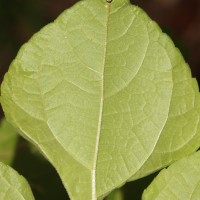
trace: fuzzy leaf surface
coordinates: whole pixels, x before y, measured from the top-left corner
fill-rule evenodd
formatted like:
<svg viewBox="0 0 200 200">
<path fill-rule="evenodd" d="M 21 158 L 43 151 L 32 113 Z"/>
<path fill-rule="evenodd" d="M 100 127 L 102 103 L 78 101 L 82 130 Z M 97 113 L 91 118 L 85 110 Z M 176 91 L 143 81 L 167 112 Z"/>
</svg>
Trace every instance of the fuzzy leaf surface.
<svg viewBox="0 0 200 200">
<path fill-rule="evenodd" d="M 22 47 L 4 79 L 2 86 L 2 95 L 1 100 L 6 117 L 18 130 L 23 136 L 36 145 L 56 168 L 72 200 L 92 200 L 101 199 L 115 188 L 119 187 L 127 181 L 137 179 L 155 171 L 167 165 L 177 159 L 196 150 L 200 143 L 200 129 L 199 125 L 200 111 L 200 101 L 197 83 L 191 76 L 189 68 L 181 55 L 167 35 L 163 34 L 159 27 L 139 8 L 130 4 L 128 0 L 113 0 L 111 4 L 103 0 L 83 0 L 64 12 L 52 23 L 46 26 L 31 38 L 29 42 Z"/>
</svg>

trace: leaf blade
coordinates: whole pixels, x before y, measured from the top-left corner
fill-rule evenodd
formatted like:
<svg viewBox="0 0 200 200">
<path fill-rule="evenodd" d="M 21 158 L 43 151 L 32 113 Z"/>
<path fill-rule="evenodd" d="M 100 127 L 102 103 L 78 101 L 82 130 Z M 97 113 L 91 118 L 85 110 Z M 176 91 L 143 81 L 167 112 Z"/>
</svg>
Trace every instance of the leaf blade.
<svg viewBox="0 0 200 200">
<path fill-rule="evenodd" d="M 175 199 L 173 200 L 184 199 L 182 200 L 190 199 L 190 200 L 199 198 L 200 188 L 199 189 L 200 178 L 199 174 L 200 154 L 199 152 L 197 152 L 176 162 L 169 167 L 169 168 L 162 170 L 159 174 L 146 190 L 144 191 L 142 199 L 157 199 L 157 200 L 161 199 L 165 200 L 166 199 Z"/>
<path fill-rule="evenodd" d="M 13 127 L 9 124 L 8 123 L 4 118 L 1 122 L 0 127 L 0 161 L 4 163 L 5 164 L 11 164 L 13 159 L 16 145 L 18 137 L 17 133 L 16 132 Z"/>
<path fill-rule="evenodd" d="M 190 72 L 184 60 L 172 43 L 150 19 L 142 10 L 129 4 L 128 1 L 116 0 L 109 4 L 102 0 L 98 1 L 85 0 L 66 11 L 53 23 L 49 24 L 38 33 L 26 44 L 22 48 L 10 68 L 2 85 L 2 100 L 3 108 L 7 117 L 12 124 L 20 129 L 20 133 L 37 146 L 56 168 L 62 179 L 72 199 L 80 199 L 84 198 L 93 200 L 103 197 L 115 188 L 123 184 L 128 180 L 137 179 L 163 167 L 184 155 L 193 152 L 198 148 L 200 137 L 198 133 L 199 127 L 199 96 L 197 84 L 192 81 Z M 187 92 L 180 104 L 177 101 L 180 91 Z M 176 114 L 180 114 L 180 127 L 176 125 Z M 184 136 L 182 141 L 178 140 L 177 133 Z M 191 119 L 190 124 L 185 126 L 187 118 Z M 176 150 L 186 143 L 187 147 L 180 148 L 177 154 Z M 169 139 L 173 134 L 174 144 Z M 163 151 L 168 153 L 166 157 L 163 156 Z M 176 128 L 174 133 L 169 127 Z M 183 126 L 186 131 L 182 135 Z M 191 109 L 190 114 L 184 114 Z M 193 134 L 188 134 L 191 128 Z M 164 142 L 167 137 L 169 143 Z M 170 124 L 166 129 L 166 123 Z M 11 106 L 14 110 L 10 111 Z"/>
<path fill-rule="evenodd" d="M 3 200 L 13 199 L 20 200 L 28 200 L 26 199 L 34 200 L 30 187 L 25 179 L 21 176 L 13 169 L 2 163 L 0 163 L 0 186 L 1 184 L 0 191 L 0 198 Z"/>
</svg>

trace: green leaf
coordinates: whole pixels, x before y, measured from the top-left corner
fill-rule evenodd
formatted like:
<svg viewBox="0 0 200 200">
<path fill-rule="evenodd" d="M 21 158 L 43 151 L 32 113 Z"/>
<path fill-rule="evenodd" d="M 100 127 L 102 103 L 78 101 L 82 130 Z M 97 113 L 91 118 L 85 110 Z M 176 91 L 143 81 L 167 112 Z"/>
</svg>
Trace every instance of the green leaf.
<svg viewBox="0 0 200 200">
<path fill-rule="evenodd" d="M 197 152 L 190 156 L 184 158 L 171 165 L 168 169 L 163 169 L 155 179 L 145 191 L 144 191 L 142 199 L 145 200 L 166 200 L 170 199 L 177 200 L 196 200 L 200 198 L 200 152 Z"/>
<path fill-rule="evenodd" d="M 34 200 L 31 190 L 26 180 L 21 176 L 13 169 L 6 165 L 2 163 L 0 163 L 0 199 L 3 200 Z"/>
<path fill-rule="evenodd" d="M 18 136 L 16 132 L 12 126 L 4 119 L 1 121 L 0 128 L 0 161 L 6 164 L 11 164 L 13 160 L 14 155 L 17 141 L 18 140 Z"/>
<path fill-rule="evenodd" d="M 133 180 L 147 175 L 196 150 L 200 143 L 200 129 L 199 125 L 200 111 L 200 102 L 197 82 L 192 77 L 188 66 L 172 42 L 148 16 L 139 8 L 130 4 L 127 0 L 113 0 L 111 4 L 103 0 L 83 0 L 62 14 L 52 23 L 43 28 L 40 32 L 34 35 L 28 43 L 24 45 L 11 65 L 2 85 L 2 104 L 7 119 L 17 128 L 22 135 L 37 146 L 54 166 L 57 170 L 72 200 L 92 200 L 101 199 L 115 188 L 119 187 L 129 180 Z"/>
<path fill-rule="evenodd" d="M 117 190 L 115 190 L 105 199 L 108 200 L 123 200 L 124 198 L 123 197 L 122 190 L 121 192 L 118 188 Z"/>
</svg>

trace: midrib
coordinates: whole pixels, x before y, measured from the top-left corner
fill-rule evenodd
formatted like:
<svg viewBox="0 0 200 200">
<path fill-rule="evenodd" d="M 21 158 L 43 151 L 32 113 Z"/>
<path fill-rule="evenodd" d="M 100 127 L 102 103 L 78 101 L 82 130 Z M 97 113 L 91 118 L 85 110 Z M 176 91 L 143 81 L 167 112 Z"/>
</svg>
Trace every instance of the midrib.
<svg viewBox="0 0 200 200">
<path fill-rule="evenodd" d="M 106 30 L 104 48 L 104 54 L 102 68 L 103 68 L 102 72 L 102 76 L 101 93 L 100 105 L 99 116 L 97 132 L 97 135 L 95 149 L 95 154 L 93 166 L 92 175 L 92 200 L 97 200 L 96 189 L 96 170 L 98 154 L 99 145 L 101 129 L 102 121 L 103 110 L 104 98 L 104 72 L 106 59 L 107 49 L 108 31 L 108 25 L 110 10 L 110 3 L 106 3 L 106 24 L 105 22 L 106 26 L 105 25 Z"/>
</svg>

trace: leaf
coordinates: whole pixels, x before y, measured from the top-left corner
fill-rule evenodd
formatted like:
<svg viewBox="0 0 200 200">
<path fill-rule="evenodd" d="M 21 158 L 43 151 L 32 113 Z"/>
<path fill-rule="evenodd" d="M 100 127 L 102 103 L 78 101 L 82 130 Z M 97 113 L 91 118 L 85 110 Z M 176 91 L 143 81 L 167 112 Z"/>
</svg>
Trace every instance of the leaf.
<svg viewBox="0 0 200 200">
<path fill-rule="evenodd" d="M 17 142 L 18 136 L 16 132 L 12 126 L 4 119 L 1 121 L 0 128 L 0 161 L 6 164 L 11 164 L 14 156 L 16 144 Z"/>
<path fill-rule="evenodd" d="M 2 163 L 0 163 L 0 199 L 3 200 L 12 200 L 10 199 L 17 200 L 34 200 L 31 190 L 26 180 L 21 176 L 13 169 L 6 165 Z"/>
<path fill-rule="evenodd" d="M 21 138 L 20 137 L 19 143 L 19 147 L 13 163 L 13 166 L 16 171 L 26 177 L 27 180 L 30 181 L 31 185 L 32 191 L 36 200 L 69 200 L 65 188 L 64 188 L 60 179 L 57 173 L 53 167 L 47 160 L 42 157 L 42 155 L 35 152 L 33 153 L 30 148 L 30 143 L 29 143 Z"/>
<path fill-rule="evenodd" d="M 155 179 L 145 191 L 144 191 L 142 199 L 145 200 L 166 200 L 170 199 L 177 200 L 196 200 L 200 198 L 200 167 L 199 169 L 200 163 L 200 152 L 197 152 L 190 156 L 184 158 L 171 165 L 168 169 L 163 169 Z"/>
<path fill-rule="evenodd" d="M 197 82 L 192 77 L 188 66 L 172 42 L 148 16 L 139 8 L 130 4 L 128 0 L 114 0 L 110 3 L 106 3 L 106 0 L 83 0 L 68 10 L 64 11 L 54 22 L 46 26 L 38 33 L 34 35 L 28 43 L 24 45 L 11 65 L 2 85 L 2 105 L 7 118 L 19 131 L 25 137 L 37 146 L 54 166 L 58 172 L 72 200 L 92 200 L 101 199 L 115 188 L 119 187 L 129 180 L 133 180 L 147 175 L 198 149 L 200 142 L 200 129 L 199 125 L 200 111 L 200 103 Z"/>
<path fill-rule="evenodd" d="M 121 192 L 118 188 L 117 190 L 115 190 L 108 196 L 106 200 L 123 200 L 124 198 L 123 197 L 122 190 Z"/>
</svg>

